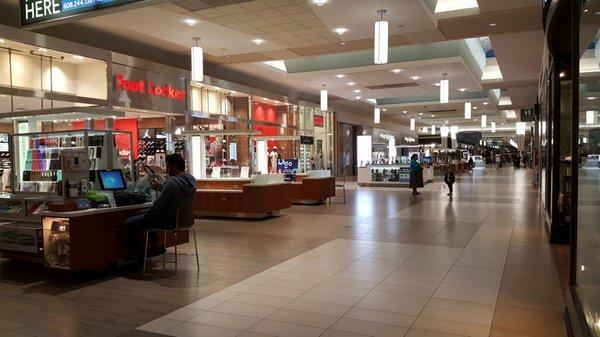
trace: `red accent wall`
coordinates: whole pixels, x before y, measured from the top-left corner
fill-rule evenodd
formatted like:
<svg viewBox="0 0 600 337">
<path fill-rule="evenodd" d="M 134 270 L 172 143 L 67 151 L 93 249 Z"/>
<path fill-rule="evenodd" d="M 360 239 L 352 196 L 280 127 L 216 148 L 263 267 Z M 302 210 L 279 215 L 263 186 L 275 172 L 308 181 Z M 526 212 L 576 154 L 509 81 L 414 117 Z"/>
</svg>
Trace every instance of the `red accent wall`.
<svg viewBox="0 0 600 337">
<path fill-rule="evenodd" d="M 252 119 L 259 121 L 274 123 L 278 123 L 278 117 L 275 106 L 264 103 L 254 102 L 252 112 Z M 260 136 L 274 136 L 278 135 L 278 128 L 269 126 L 256 125 L 252 128 L 261 132 Z M 277 145 L 276 141 L 268 141 L 268 146 L 271 150 L 272 147 Z"/>
<path fill-rule="evenodd" d="M 132 133 L 133 156 L 136 160 L 138 156 L 138 123 L 137 119 L 133 118 L 126 118 L 124 119 L 115 119 L 113 126 L 113 130 L 118 131 L 127 131 Z M 125 135 L 115 135 L 115 144 L 118 151 L 123 149 L 130 150 L 128 144 L 128 137 Z M 94 129 L 105 130 L 105 120 L 94 120 Z M 78 122 L 73 122 L 73 129 L 84 129 L 84 124 L 83 120 Z"/>
</svg>

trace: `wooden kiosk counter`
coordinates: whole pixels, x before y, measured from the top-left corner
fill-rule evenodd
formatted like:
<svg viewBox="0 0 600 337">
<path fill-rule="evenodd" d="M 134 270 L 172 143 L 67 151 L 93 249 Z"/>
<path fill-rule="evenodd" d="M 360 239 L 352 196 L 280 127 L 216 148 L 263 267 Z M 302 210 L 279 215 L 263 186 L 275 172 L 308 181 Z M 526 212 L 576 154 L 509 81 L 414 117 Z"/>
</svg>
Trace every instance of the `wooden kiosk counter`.
<svg viewBox="0 0 600 337">
<path fill-rule="evenodd" d="M 291 183 L 284 182 L 283 175 L 275 174 L 254 175 L 251 179 L 234 179 L 230 178 L 212 179 L 201 179 L 197 181 L 196 201 L 194 208 L 195 213 L 200 216 L 255 218 L 262 218 L 278 214 L 280 210 L 291 207 Z"/>
<path fill-rule="evenodd" d="M 33 229 L 41 232 L 32 236 L 40 240 L 39 247 L 36 253 L 19 249 L 18 245 L 3 245 L 0 249 L 0 253 L 2 257 L 42 263 L 50 268 L 61 269 L 73 271 L 84 270 L 103 270 L 122 261 L 131 260 L 132 254 L 121 235 L 122 225 L 125 220 L 150 207 L 151 203 L 144 204 L 107 208 L 101 208 L 61 212 L 44 211 L 40 213 L 41 219 L 41 226 Z M 182 232 L 178 237 L 179 244 L 188 242 L 187 232 Z M 167 239 L 167 246 L 173 246 L 174 238 L 169 235 Z"/>
</svg>

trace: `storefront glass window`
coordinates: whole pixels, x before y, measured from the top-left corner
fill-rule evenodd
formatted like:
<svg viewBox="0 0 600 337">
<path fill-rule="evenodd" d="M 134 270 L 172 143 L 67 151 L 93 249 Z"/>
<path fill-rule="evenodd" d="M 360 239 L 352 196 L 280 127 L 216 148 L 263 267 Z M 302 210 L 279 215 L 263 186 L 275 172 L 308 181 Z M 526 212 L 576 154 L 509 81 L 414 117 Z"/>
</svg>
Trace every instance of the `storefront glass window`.
<svg viewBox="0 0 600 337">
<path fill-rule="evenodd" d="M 595 41 L 583 41 L 585 29 L 582 29 L 581 42 L 589 45 L 580 60 L 579 145 L 580 160 L 578 182 L 578 212 L 576 272 L 576 293 L 592 336 L 600 336 L 600 220 L 600 206 L 600 168 L 599 164 L 600 154 L 600 125 L 598 117 L 600 109 L 600 93 L 597 88 L 597 77 L 600 73 L 598 66 L 598 52 L 600 48 Z"/>
<path fill-rule="evenodd" d="M 107 99 L 107 69 L 106 62 L 67 53 L 5 40 L 0 49 L 0 85 L 31 89 L 43 90 L 69 94 L 81 97 Z"/>
</svg>

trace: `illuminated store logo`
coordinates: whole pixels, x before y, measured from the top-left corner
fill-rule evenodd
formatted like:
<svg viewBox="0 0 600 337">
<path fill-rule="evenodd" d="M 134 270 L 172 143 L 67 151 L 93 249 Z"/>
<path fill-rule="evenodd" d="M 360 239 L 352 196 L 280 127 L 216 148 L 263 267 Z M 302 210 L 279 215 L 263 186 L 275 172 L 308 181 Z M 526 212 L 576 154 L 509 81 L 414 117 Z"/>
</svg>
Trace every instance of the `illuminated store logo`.
<svg viewBox="0 0 600 337">
<path fill-rule="evenodd" d="M 164 86 L 157 84 L 150 80 L 147 81 L 143 80 L 125 80 L 122 74 L 118 74 L 115 76 L 116 80 L 116 85 L 118 90 L 122 90 L 128 92 L 147 94 L 154 96 L 161 96 L 167 98 L 181 101 L 185 101 L 186 94 L 185 90 L 176 88 L 169 84 Z"/>
<path fill-rule="evenodd" d="M 412 143 L 416 142 L 416 139 L 412 137 L 404 137 L 404 141 L 408 143 Z"/>
<path fill-rule="evenodd" d="M 21 0 L 21 23 L 23 26 L 31 24 L 44 22 L 57 19 L 83 14 L 94 11 L 136 2 L 142 0 Z"/>
</svg>

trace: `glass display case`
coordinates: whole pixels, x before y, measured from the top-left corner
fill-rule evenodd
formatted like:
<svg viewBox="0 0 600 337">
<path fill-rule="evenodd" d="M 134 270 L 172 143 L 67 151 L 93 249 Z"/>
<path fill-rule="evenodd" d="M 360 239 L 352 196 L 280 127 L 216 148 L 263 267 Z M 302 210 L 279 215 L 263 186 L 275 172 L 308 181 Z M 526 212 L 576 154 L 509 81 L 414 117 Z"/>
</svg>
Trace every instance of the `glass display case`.
<svg viewBox="0 0 600 337">
<path fill-rule="evenodd" d="M 70 248 L 71 244 L 69 226 L 69 219 L 63 218 L 45 217 L 42 222 L 43 230 L 44 254 L 44 260 L 47 265 L 56 268 L 62 268 L 66 269 L 70 268 Z"/>
<path fill-rule="evenodd" d="M 410 166 L 394 165 L 371 165 L 371 182 L 392 183 L 404 184 L 408 185 L 410 181 Z"/>
<path fill-rule="evenodd" d="M 87 154 L 88 163 L 71 163 L 75 165 L 83 165 L 90 170 L 109 169 L 120 169 L 124 172 L 126 177 L 132 177 L 133 172 L 132 159 L 132 139 L 131 133 L 127 132 L 104 130 L 78 130 L 70 131 L 16 134 L 12 136 L 13 153 L 12 157 L 16 159 L 14 167 L 12 185 L 15 192 L 30 193 L 40 193 L 57 196 L 62 189 L 61 183 L 64 177 L 64 163 L 61 159 L 61 155 L 78 150 Z"/>
</svg>

